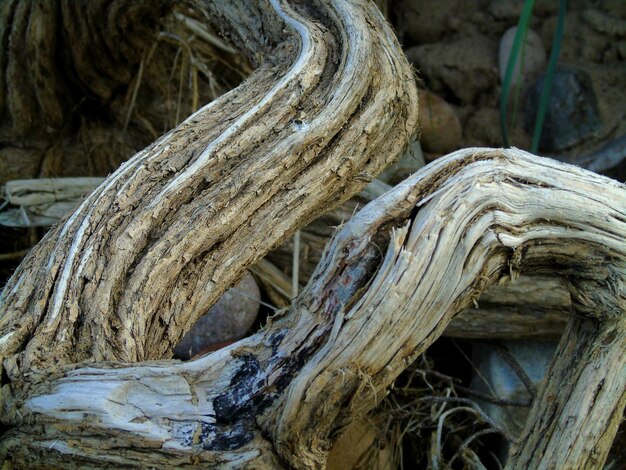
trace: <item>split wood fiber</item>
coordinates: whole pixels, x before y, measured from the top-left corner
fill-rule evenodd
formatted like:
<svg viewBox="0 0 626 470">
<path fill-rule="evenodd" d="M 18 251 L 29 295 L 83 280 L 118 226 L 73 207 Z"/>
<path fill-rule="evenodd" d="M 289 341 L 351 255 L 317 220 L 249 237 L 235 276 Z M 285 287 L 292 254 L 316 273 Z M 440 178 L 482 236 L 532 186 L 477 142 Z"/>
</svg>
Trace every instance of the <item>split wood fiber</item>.
<svg viewBox="0 0 626 470">
<path fill-rule="evenodd" d="M 556 276 L 568 286 L 574 312 L 509 464 L 509 468 L 601 468 L 623 414 L 626 388 L 625 359 L 626 188 L 622 185 L 583 170 L 514 150 L 468 149 L 441 158 L 366 206 L 337 232 L 308 283 L 289 308 L 276 314 L 260 332 L 211 354 L 186 363 L 168 360 L 172 347 L 200 315 L 257 259 L 319 214 L 358 191 L 403 150 L 415 128 L 417 103 L 411 72 L 387 24 L 371 2 L 288 3 L 272 1 L 199 5 L 224 25 L 233 40 L 259 68 L 242 86 L 201 110 L 125 164 L 35 248 L 4 288 L 0 313 L 1 419 L 7 430 L 0 443 L 0 456 L 18 468 L 47 467 L 270 468 L 323 468 L 335 431 L 374 408 L 398 375 L 442 333 L 450 321 L 492 284 L 523 274 Z"/>
</svg>

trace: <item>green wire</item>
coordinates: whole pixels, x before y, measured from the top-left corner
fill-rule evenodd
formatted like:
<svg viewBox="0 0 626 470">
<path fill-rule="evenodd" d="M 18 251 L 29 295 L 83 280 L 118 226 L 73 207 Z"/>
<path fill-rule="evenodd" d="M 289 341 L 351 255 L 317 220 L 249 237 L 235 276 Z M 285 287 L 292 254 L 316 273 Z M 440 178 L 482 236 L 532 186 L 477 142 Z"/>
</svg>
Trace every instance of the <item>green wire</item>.
<svg viewBox="0 0 626 470">
<path fill-rule="evenodd" d="M 513 109 L 511 123 L 511 127 L 515 127 L 516 123 L 523 84 L 523 80 L 522 79 L 524 70 L 526 50 L 528 30 L 524 30 L 524 34 L 522 39 L 521 48 L 519 52 L 520 56 L 519 67 L 519 73 L 517 82 L 514 91 L 514 96 Z"/>
<path fill-rule="evenodd" d="M 536 154 L 538 151 L 540 139 L 550 96 L 556 67 L 559 55 L 564 30 L 565 18 L 565 14 L 567 6 L 567 0 L 559 0 L 559 12 L 555 34 L 543 86 L 542 87 L 533 134 L 531 148 L 531 152 Z"/>
<path fill-rule="evenodd" d="M 513 72 L 523 43 L 523 38 L 525 38 L 535 1 L 536 0 L 525 0 L 523 10 L 519 20 L 513 44 L 507 65 L 500 100 L 500 117 L 501 131 L 503 139 L 503 147 L 510 147 L 507 126 L 506 120 L 507 114 L 508 100 L 511 88 L 511 84 L 513 76 Z"/>
</svg>

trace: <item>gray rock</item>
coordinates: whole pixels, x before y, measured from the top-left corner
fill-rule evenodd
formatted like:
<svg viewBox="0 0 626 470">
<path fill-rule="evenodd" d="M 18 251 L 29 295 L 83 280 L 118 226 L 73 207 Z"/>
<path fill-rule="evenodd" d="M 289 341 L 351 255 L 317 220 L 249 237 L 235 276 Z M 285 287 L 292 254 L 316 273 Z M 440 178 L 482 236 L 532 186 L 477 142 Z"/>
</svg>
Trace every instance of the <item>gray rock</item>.
<svg viewBox="0 0 626 470">
<path fill-rule="evenodd" d="M 475 345 L 472 355 L 474 363 L 478 371 L 471 380 L 470 387 L 479 392 L 514 401 L 531 399 L 530 395 L 512 367 L 507 363 L 497 351 L 498 347 L 505 348 L 536 386 L 541 382 L 558 344 L 553 341 L 529 341 L 509 341 L 496 343 L 492 346 L 482 343 Z M 518 436 L 522 430 L 528 415 L 529 408 L 519 407 L 501 406 L 476 400 L 482 409 L 499 425 L 513 436 Z M 499 452 L 502 457 L 506 456 L 508 449 L 504 448 Z"/>
<path fill-rule="evenodd" d="M 246 272 L 241 281 L 225 293 L 209 311 L 199 319 L 192 328 L 181 340 L 174 349 L 175 356 L 185 360 L 192 357 L 212 345 L 229 341 L 233 341 L 244 337 L 256 319 L 260 304 L 260 291 L 256 282 L 250 273 Z"/>
<path fill-rule="evenodd" d="M 378 179 L 392 186 L 397 184 L 405 179 L 417 171 L 425 165 L 422 149 L 419 141 L 415 140 L 411 144 L 405 153 L 401 156 L 399 160 L 384 171 L 378 176 Z"/>
<path fill-rule="evenodd" d="M 561 151 L 577 145 L 587 139 L 597 135 L 602 128 L 602 124 L 599 114 L 598 105 L 591 78 L 585 71 L 572 67 L 556 67 L 553 84 L 547 107 L 545 120 L 539 146 L 542 151 Z M 527 95 L 525 127 L 528 132 L 532 134 L 534 127 L 542 89 L 545 78 L 545 74 L 532 86 Z"/>
<path fill-rule="evenodd" d="M 511 89 L 513 89 L 519 85 L 525 87 L 534 81 L 545 69 L 547 61 L 547 54 L 546 49 L 540 36 L 532 30 L 528 29 L 526 33 L 526 43 L 523 49 L 523 54 L 518 55 L 512 76 Z M 504 82 L 506 72 L 514 41 L 517 30 L 517 27 L 510 27 L 501 38 L 499 49 L 499 60 L 498 64 L 501 82 Z M 524 68 L 520 71 L 521 64 Z"/>
</svg>

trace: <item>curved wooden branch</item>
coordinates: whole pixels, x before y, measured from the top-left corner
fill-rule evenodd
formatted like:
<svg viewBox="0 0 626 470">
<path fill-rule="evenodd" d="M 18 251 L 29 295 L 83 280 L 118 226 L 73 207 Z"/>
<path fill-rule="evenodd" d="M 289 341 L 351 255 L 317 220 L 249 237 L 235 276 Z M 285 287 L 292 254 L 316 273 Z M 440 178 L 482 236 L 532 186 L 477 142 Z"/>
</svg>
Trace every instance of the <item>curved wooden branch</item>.
<svg viewBox="0 0 626 470">
<path fill-rule="evenodd" d="M 68 363 L 111 360 L 131 362 L 169 357 L 173 346 L 191 326 L 250 265 L 303 224 L 360 189 L 401 152 L 416 129 L 417 101 L 412 72 L 387 24 L 371 2 L 317 2 L 293 5 L 278 0 L 221 4 L 197 1 L 197 7 L 218 14 L 222 25 L 260 67 L 241 87 L 199 110 L 178 127 L 127 162 L 92 193 L 70 217 L 52 231 L 25 260 L 4 289 L 0 311 L 0 357 L 11 382 L 19 381 L 27 371 Z"/>
<path fill-rule="evenodd" d="M 322 468 L 331 432 L 377 405 L 400 372 L 441 334 L 451 319 L 490 285 L 502 279 L 529 272 L 563 277 L 570 289 L 575 311 L 508 468 L 599 468 L 604 461 L 626 405 L 624 286 L 626 270 L 626 187 L 583 170 L 513 150 L 470 149 L 457 152 L 431 165 L 367 206 L 338 231 L 311 280 L 289 310 L 273 318 L 262 332 L 217 352 L 188 363 L 165 362 L 125 367 L 72 368 L 50 375 L 31 374 L 28 392 L 23 401 L 8 397 L 9 420 L 21 426 L 11 431 L 3 447 L 22 463 L 36 458 L 55 464 L 68 457 L 92 465 L 144 463 L 166 467 L 217 464 L 272 466 L 283 460 L 296 468 Z M 115 454 L 104 451 L 114 444 Z"/>
</svg>

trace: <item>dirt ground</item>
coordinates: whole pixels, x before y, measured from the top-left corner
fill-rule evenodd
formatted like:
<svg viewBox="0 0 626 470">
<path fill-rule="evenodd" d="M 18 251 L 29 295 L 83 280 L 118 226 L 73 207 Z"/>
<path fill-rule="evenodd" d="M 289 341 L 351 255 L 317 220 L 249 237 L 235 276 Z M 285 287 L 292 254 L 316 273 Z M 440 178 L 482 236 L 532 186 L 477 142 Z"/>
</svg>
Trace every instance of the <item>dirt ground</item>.
<svg viewBox="0 0 626 470">
<path fill-rule="evenodd" d="M 423 1 L 401 0 L 391 4 L 390 16 L 400 39 L 424 86 L 444 99 L 453 106 L 462 124 L 463 135 L 458 145 L 462 147 L 483 146 L 499 147 L 503 144 L 500 128 L 499 105 L 501 82 L 498 66 L 499 43 L 505 31 L 518 23 L 523 3 L 504 0 L 480 0 L 469 2 L 458 0 L 429 0 Z M 592 2 L 582 0 L 568 2 L 563 39 L 558 64 L 562 67 L 573 67 L 589 74 L 593 94 L 597 101 L 600 122 L 594 134 L 559 153 L 565 156 L 574 157 L 590 153 L 607 143 L 626 135 L 626 20 L 626 2 L 617 0 Z M 529 27 L 538 34 L 549 54 L 555 33 L 558 11 L 558 1 L 536 1 Z M 524 126 L 524 110 L 520 109 L 516 125 L 510 129 L 512 145 L 524 149 L 530 149 L 531 136 Z M 524 89 L 521 98 L 522 106 L 527 97 Z"/>
</svg>

